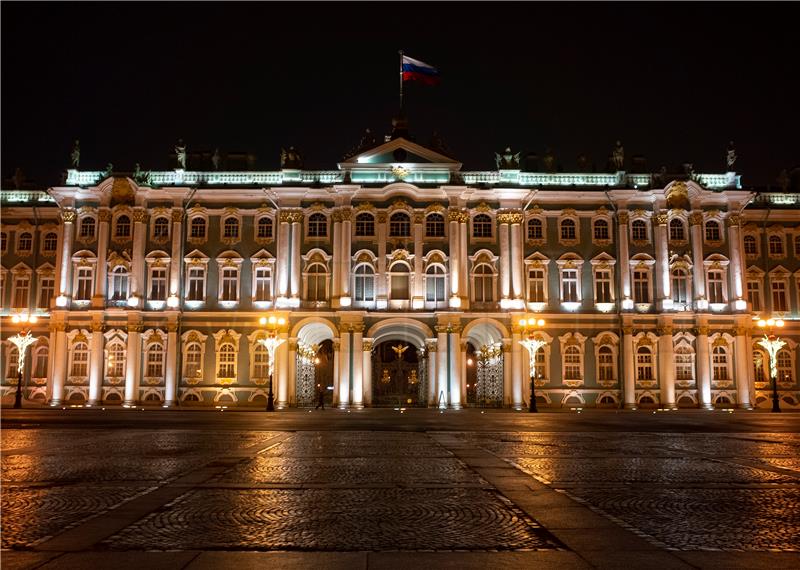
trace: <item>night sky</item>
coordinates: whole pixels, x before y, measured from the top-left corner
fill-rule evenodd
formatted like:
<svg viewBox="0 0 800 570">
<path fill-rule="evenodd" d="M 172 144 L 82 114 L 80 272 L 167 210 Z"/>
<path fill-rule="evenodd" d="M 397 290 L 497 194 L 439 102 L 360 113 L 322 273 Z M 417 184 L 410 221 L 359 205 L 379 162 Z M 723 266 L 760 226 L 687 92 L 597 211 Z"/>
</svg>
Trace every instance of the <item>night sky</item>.
<svg viewBox="0 0 800 570">
<path fill-rule="evenodd" d="M 650 171 L 691 161 L 698 172 L 723 172 L 727 141 L 734 140 L 739 158 L 735 166 L 746 186 L 774 185 L 780 171 L 800 165 L 800 35 L 792 3 L 547 4 L 533 3 L 422 3 L 282 4 L 228 3 L 43 4 L 2 2 L 2 177 L 9 178 L 18 166 L 39 185 L 57 185 L 75 137 L 81 140 L 83 169 L 102 169 L 109 161 L 121 172 L 140 162 L 145 170 L 173 168 L 169 155 L 179 137 L 193 150 L 255 153 L 259 170 L 278 170 L 281 146 L 295 145 L 303 154 L 307 169 L 331 169 L 360 139 L 366 126 L 383 136 L 398 108 L 398 50 L 437 67 L 444 77 L 438 88 L 406 83 L 406 105 L 412 137 L 426 145 L 435 129 L 467 170 L 494 169 L 494 152 L 505 148 L 542 154 L 550 147 L 563 171 L 576 171 L 576 156 L 584 152 L 601 172 L 617 138 L 623 142 L 627 160 L 634 154 L 645 154 Z"/>
</svg>

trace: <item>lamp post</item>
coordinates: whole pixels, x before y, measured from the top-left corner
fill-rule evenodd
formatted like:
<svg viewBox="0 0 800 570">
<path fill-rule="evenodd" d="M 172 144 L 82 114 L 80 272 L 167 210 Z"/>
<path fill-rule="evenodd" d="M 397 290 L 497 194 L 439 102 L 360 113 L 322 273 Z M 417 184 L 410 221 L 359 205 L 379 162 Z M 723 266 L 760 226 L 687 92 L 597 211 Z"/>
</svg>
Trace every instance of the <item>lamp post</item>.
<svg viewBox="0 0 800 570">
<path fill-rule="evenodd" d="M 781 348 L 787 344 L 772 332 L 774 327 L 781 328 L 784 326 L 784 320 L 770 318 L 765 320 L 761 319 L 757 321 L 757 326 L 764 331 L 764 338 L 758 341 L 758 344 L 762 346 L 768 352 L 770 374 L 772 385 L 772 412 L 777 414 L 781 412 L 777 387 L 777 355 Z"/>
<path fill-rule="evenodd" d="M 258 340 L 267 350 L 268 362 L 269 390 L 266 411 L 270 412 L 274 411 L 273 376 L 275 349 L 286 340 L 278 338 L 278 329 L 284 325 L 286 321 L 283 317 L 277 317 L 273 314 L 268 317 L 261 317 L 260 322 L 262 326 L 267 325 L 267 338 Z"/>
<path fill-rule="evenodd" d="M 27 348 L 32 344 L 34 344 L 37 340 L 31 333 L 30 329 L 27 330 L 23 329 L 20 333 L 7 339 L 16 346 L 18 350 L 18 380 L 13 408 L 19 410 L 22 406 L 22 389 L 23 373 L 26 357 Z M 35 324 L 38 319 L 35 315 L 30 315 L 26 312 L 12 316 L 12 321 L 14 324 L 25 323 Z"/>
<path fill-rule="evenodd" d="M 536 353 L 542 346 L 546 345 L 546 341 L 539 338 L 535 338 L 535 331 L 536 327 L 542 327 L 546 324 L 544 319 L 538 319 L 532 318 L 527 320 L 522 318 L 519 322 L 519 325 L 522 329 L 522 334 L 525 338 L 519 342 L 529 351 L 530 394 L 529 413 L 537 413 L 538 409 L 536 404 L 535 389 Z"/>
</svg>

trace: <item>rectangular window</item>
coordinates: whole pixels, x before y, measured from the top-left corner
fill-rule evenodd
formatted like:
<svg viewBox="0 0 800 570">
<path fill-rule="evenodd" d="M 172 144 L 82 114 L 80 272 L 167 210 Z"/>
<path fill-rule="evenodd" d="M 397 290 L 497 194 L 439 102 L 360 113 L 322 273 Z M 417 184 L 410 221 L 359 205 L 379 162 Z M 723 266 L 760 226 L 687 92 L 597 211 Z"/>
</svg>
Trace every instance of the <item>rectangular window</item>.
<svg viewBox="0 0 800 570">
<path fill-rule="evenodd" d="M 393 275 L 391 278 L 391 298 L 396 299 L 405 300 L 409 299 L 409 278 L 408 274 L 403 274 L 401 275 Z"/>
<path fill-rule="evenodd" d="M 234 301 L 238 300 L 238 269 L 234 268 L 224 268 L 222 276 L 222 291 L 221 300 L 226 301 Z"/>
<path fill-rule="evenodd" d="M 751 306 L 751 311 L 761 311 L 762 309 L 761 301 L 760 282 L 758 281 L 749 280 L 746 285 L 747 289 L 747 299 Z"/>
<path fill-rule="evenodd" d="M 637 303 L 650 303 L 649 290 L 649 272 L 645 270 L 636 270 L 633 275 L 634 295 L 634 301 Z"/>
<path fill-rule="evenodd" d="M 42 277 L 40 283 L 39 300 L 38 298 L 37 307 L 41 309 L 49 309 L 50 305 L 50 301 L 54 294 L 54 277 Z"/>
<path fill-rule="evenodd" d="M 200 267 L 190 268 L 188 274 L 187 292 L 186 299 L 192 301 L 202 301 L 204 297 L 205 268 Z"/>
<path fill-rule="evenodd" d="M 166 300 L 167 273 L 166 268 L 160 267 L 151 269 L 151 281 L 150 300 L 157 301 L 162 301 Z"/>
<path fill-rule="evenodd" d="M 725 303 L 725 300 L 723 294 L 723 273 L 720 271 L 709 271 L 708 276 L 708 297 L 710 303 L 718 304 Z"/>
<path fill-rule="evenodd" d="M 578 293 L 578 274 L 577 270 L 571 269 L 566 269 L 562 271 L 562 302 L 579 302 Z"/>
<path fill-rule="evenodd" d="M 679 268 L 672 271 L 672 292 L 673 302 L 683 304 L 688 302 L 688 276 L 687 272 Z"/>
<path fill-rule="evenodd" d="M 690 381 L 694 380 L 693 371 L 693 355 L 688 352 L 676 352 L 675 355 L 676 379 L 682 381 Z"/>
<path fill-rule="evenodd" d="M 78 268 L 77 277 L 77 285 L 74 297 L 75 300 L 86 301 L 91 300 L 92 290 L 93 272 L 91 268 L 85 267 Z"/>
<path fill-rule="evenodd" d="M 271 300 L 271 270 L 267 267 L 258 267 L 255 271 L 255 288 L 254 301 L 267 301 Z"/>
<path fill-rule="evenodd" d="M 609 303 L 613 302 L 611 290 L 611 272 L 608 270 L 598 270 L 595 272 L 596 294 L 596 303 Z"/>
<path fill-rule="evenodd" d="M 771 281 L 773 311 L 778 312 L 787 312 L 788 308 L 786 290 L 786 283 L 783 281 Z"/>
<path fill-rule="evenodd" d="M 530 269 L 528 273 L 528 298 L 529 302 L 538 303 L 545 303 L 545 273 L 543 269 Z"/>
<path fill-rule="evenodd" d="M 15 278 L 14 293 L 14 301 L 12 307 L 20 309 L 28 308 L 30 284 L 30 275 L 19 275 Z"/>
</svg>

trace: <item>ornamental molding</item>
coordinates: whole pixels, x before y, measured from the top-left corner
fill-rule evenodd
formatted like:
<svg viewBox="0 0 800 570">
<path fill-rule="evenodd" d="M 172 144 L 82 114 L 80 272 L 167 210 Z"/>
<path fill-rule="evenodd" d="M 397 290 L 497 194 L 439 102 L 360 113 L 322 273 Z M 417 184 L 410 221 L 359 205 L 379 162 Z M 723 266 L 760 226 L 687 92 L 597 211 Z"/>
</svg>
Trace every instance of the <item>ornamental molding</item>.
<svg viewBox="0 0 800 570">
<path fill-rule="evenodd" d="M 362 351 L 365 352 L 371 352 L 373 349 L 373 340 L 371 339 L 364 339 L 362 342 Z"/>
<path fill-rule="evenodd" d="M 174 223 L 178 223 L 182 222 L 183 216 L 183 212 L 179 210 L 172 210 L 171 213 L 171 221 Z"/>
<path fill-rule="evenodd" d="M 348 207 L 349 208 L 343 208 L 339 210 L 339 214 L 342 221 L 343 222 L 350 222 L 352 218 L 352 209 Z"/>
<path fill-rule="evenodd" d="M 341 223 L 342 221 L 342 215 L 340 211 L 336 210 L 332 212 L 331 217 L 333 222 L 336 223 Z"/>
<path fill-rule="evenodd" d="M 657 214 L 653 217 L 655 222 L 658 225 L 666 225 L 668 221 L 668 215 L 666 214 Z"/>
<path fill-rule="evenodd" d="M 695 211 L 695 212 L 690 213 L 688 218 L 690 225 L 702 225 L 703 221 L 703 213 Z"/>
<path fill-rule="evenodd" d="M 435 212 L 444 212 L 446 209 L 443 205 L 436 203 L 427 206 L 424 211 L 426 215 L 427 214 Z"/>
<path fill-rule="evenodd" d="M 73 210 L 69 209 L 64 209 L 61 213 L 62 220 L 66 223 L 74 223 L 77 217 L 77 213 Z"/>
<path fill-rule="evenodd" d="M 629 215 L 627 211 L 623 211 L 618 213 L 618 221 L 620 225 L 627 225 L 629 222 Z"/>
<path fill-rule="evenodd" d="M 740 215 L 736 214 L 731 214 L 727 217 L 726 221 L 726 225 L 729 227 L 737 227 L 741 225 L 741 219 Z"/>
<path fill-rule="evenodd" d="M 387 221 L 387 212 L 385 211 L 378 211 L 376 217 L 376 221 L 381 224 L 385 224 Z"/>
<path fill-rule="evenodd" d="M 138 208 L 134 209 L 132 218 L 135 223 L 143 223 L 147 222 L 148 218 L 147 212 L 143 209 Z"/>
<path fill-rule="evenodd" d="M 100 208 L 98 215 L 98 221 L 108 223 L 112 220 L 112 211 L 106 208 Z"/>
<path fill-rule="evenodd" d="M 366 211 L 373 212 L 375 211 L 375 207 L 372 203 L 368 202 L 364 202 L 359 204 L 354 209 L 358 212 Z"/>
</svg>

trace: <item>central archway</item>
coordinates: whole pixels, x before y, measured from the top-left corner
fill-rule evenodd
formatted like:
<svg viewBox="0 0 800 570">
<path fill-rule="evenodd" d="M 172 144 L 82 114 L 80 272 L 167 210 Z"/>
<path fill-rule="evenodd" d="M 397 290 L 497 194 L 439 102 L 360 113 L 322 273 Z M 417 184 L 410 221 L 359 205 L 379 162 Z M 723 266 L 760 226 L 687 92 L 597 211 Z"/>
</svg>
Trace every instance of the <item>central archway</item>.
<svg viewBox="0 0 800 570">
<path fill-rule="evenodd" d="M 335 383 L 334 372 L 334 353 L 333 344 L 336 330 L 331 323 L 326 320 L 309 318 L 301 321 L 294 327 L 292 333 L 297 339 L 295 362 L 290 362 L 288 366 L 295 366 L 294 400 L 298 407 L 312 407 L 317 405 L 319 393 L 322 392 L 325 404 L 331 407 L 334 397 L 332 388 Z"/>
<path fill-rule="evenodd" d="M 411 406 L 427 406 L 430 401 L 428 371 L 428 360 L 429 356 L 425 350 L 425 340 L 433 337 L 433 331 L 422 322 L 408 318 L 397 317 L 382 320 L 370 328 L 367 333 L 373 343 L 370 384 L 365 386 L 365 391 L 369 391 L 369 401 L 372 406 L 406 407 Z"/>
</svg>

